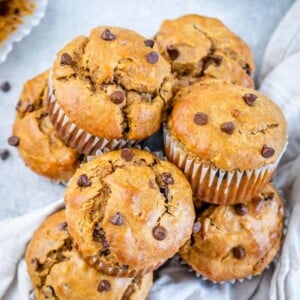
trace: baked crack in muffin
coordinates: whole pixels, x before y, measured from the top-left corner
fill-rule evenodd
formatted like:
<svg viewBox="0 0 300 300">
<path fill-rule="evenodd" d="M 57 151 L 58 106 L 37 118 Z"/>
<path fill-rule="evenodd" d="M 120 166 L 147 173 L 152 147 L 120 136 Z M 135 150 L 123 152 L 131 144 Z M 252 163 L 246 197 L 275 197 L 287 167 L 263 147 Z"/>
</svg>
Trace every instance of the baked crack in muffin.
<svg viewBox="0 0 300 300">
<path fill-rule="evenodd" d="M 28 271 L 34 288 L 35 300 L 44 300 L 48 299 L 55 300 L 95 300 L 99 299 L 114 300 L 140 300 L 145 299 L 152 285 L 152 272 L 143 277 L 127 278 L 120 278 L 109 276 L 99 272 L 83 261 L 73 247 L 68 231 L 68 227 L 65 216 L 65 211 L 61 210 L 47 218 L 35 232 L 26 250 L 26 260 Z"/>
<path fill-rule="evenodd" d="M 162 56 L 171 63 L 173 73 L 177 79 L 175 87 L 175 91 L 184 86 L 189 85 L 196 81 L 207 79 L 217 79 L 229 81 L 229 82 L 247 87 L 254 88 L 254 83 L 252 78 L 255 68 L 251 51 L 247 44 L 225 26 L 222 22 L 217 19 L 192 14 L 183 16 L 173 20 L 165 20 L 162 24 L 155 38 L 156 43 Z"/>
<path fill-rule="evenodd" d="M 53 66 L 50 81 L 49 113 L 52 121 L 60 136 L 66 143 L 80 152 L 88 155 L 93 154 L 99 149 L 107 148 L 112 149 L 130 146 L 150 136 L 159 130 L 164 113 L 172 96 L 172 79 L 170 71 L 170 66 L 159 53 L 152 40 L 148 40 L 133 31 L 116 27 L 99 27 L 92 30 L 89 37 L 80 36 L 68 44 L 58 53 L 57 58 Z"/>
<path fill-rule="evenodd" d="M 157 268 L 169 258 L 173 256 L 178 250 L 190 237 L 195 216 L 190 185 L 180 170 L 171 163 L 164 161 L 145 151 L 126 148 L 120 151 L 113 151 L 102 155 L 83 165 L 74 175 L 65 193 L 66 215 L 69 227 L 69 232 L 83 258 L 98 270 L 111 275 L 124 276 L 130 277 L 147 273 Z"/>
</svg>

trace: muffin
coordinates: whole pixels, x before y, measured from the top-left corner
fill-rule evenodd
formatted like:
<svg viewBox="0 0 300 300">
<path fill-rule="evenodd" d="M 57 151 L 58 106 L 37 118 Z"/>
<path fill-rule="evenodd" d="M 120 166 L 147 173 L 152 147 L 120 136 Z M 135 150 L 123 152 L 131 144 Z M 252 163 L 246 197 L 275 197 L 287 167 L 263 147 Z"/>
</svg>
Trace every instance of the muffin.
<svg viewBox="0 0 300 300">
<path fill-rule="evenodd" d="M 66 146 L 59 138 L 52 124 L 46 111 L 46 106 L 48 89 L 47 87 L 49 72 L 46 71 L 25 83 L 17 108 L 17 113 L 13 128 L 13 135 L 9 139 L 9 143 L 13 146 L 18 146 L 19 153 L 27 166 L 35 172 L 41 175 L 57 181 L 68 181 L 79 165 L 80 161 L 83 157 L 78 154 L 75 150 Z"/>
<path fill-rule="evenodd" d="M 26 255 L 26 260 L 28 271 L 34 288 L 35 300 L 51 299 L 68 300 L 72 299 L 81 300 L 94 300 L 98 299 L 117 300 L 135 300 L 145 299 L 152 284 L 152 272 L 143 277 L 129 278 L 120 278 L 108 276 L 93 269 L 84 261 L 80 257 L 74 249 L 67 229 L 67 226 L 64 209 L 47 218 L 34 234 L 27 248 Z"/>
<path fill-rule="evenodd" d="M 190 185 L 180 170 L 175 166 L 167 161 L 163 161 L 146 151 L 125 148 L 121 150 L 106 153 L 83 165 L 75 174 L 71 180 L 65 194 L 66 214 L 69 232 L 82 257 L 92 266 L 106 274 L 131 277 L 144 274 L 157 268 L 169 258 L 173 256 L 178 250 L 190 237 L 195 216 Z"/>
<path fill-rule="evenodd" d="M 274 258 L 280 247 L 283 231 L 283 205 L 276 191 L 269 183 L 259 195 L 255 196 L 251 201 L 245 204 L 229 205 L 212 205 L 207 204 L 205 209 L 197 214 L 197 220 L 194 225 L 194 229 L 191 239 L 180 249 L 179 253 L 183 260 L 191 266 L 197 273 L 210 280 L 217 282 L 240 279 L 262 273 Z"/>
<path fill-rule="evenodd" d="M 187 86 L 196 81 L 207 79 L 216 79 L 229 81 L 229 82 L 251 88 L 254 88 L 254 82 L 251 75 L 255 72 L 255 67 L 251 51 L 247 44 L 231 31 L 218 19 L 201 16 L 192 14 L 194 15 L 185 15 L 174 20 L 165 20 L 162 24 L 156 36 L 155 40 L 160 52 L 165 59 L 171 63 L 173 73 L 177 79 L 174 90 L 177 91 L 180 87 Z"/>
<path fill-rule="evenodd" d="M 169 160 L 181 168 L 191 183 L 195 199 L 206 202 L 220 204 L 240 203 L 249 201 L 254 195 L 258 194 L 270 179 L 285 149 L 287 137 L 287 125 L 284 117 L 279 107 L 264 95 L 257 91 L 217 80 L 204 81 L 182 89 L 175 98 L 173 108 L 165 128 L 164 139 L 164 150 Z"/>
<path fill-rule="evenodd" d="M 109 149 L 123 148 L 127 146 L 131 146 L 155 133 L 160 127 L 162 118 L 172 95 L 172 80 L 170 70 L 170 66 L 159 53 L 152 40 L 148 40 L 131 30 L 114 27 L 100 27 L 93 29 L 89 37 L 80 36 L 68 44 L 58 53 L 57 58 L 53 66 L 50 81 L 50 95 L 48 108 L 52 122 L 63 140 L 70 146 L 75 148 L 80 152 L 88 155 L 93 154 L 99 149 L 101 150 L 105 147 Z"/>
</svg>

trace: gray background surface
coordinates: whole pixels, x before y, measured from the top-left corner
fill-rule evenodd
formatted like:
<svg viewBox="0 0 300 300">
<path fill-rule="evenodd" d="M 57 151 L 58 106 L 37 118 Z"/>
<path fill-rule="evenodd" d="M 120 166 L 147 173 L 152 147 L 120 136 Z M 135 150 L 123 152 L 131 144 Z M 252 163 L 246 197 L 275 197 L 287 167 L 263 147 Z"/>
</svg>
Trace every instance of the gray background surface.
<svg viewBox="0 0 300 300">
<path fill-rule="evenodd" d="M 11 92 L 6 93 L 0 92 L 0 149 L 7 148 L 7 139 L 10 135 L 15 113 L 15 107 L 24 82 L 28 79 L 47 69 L 55 58 L 56 52 L 74 37 L 81 34 L 88 34 L 91 28 L 100 25 L 111 25 L 131 28 L 146 36 L 151 37 L 155 33 L 163 19 L 174 18 L 187 13 L 195 13 L 219 18 L 229 27 L 246 41 L 252 48 L 257 66 L 257 75 L 259 71 L 265 48 L 272 33 L 294 0 L 155 0 L 146 0 L 142 1 L 134 0 L 112 0 L 108 1 L 100 0 L 50 0 L 45 17 L 29 36 L 15 46 L 5 62 L 0 65 L 0 82 L 8 80 L 12 86 Z M 25 167 L 16 150 L 10 147 L 11 156 L 5 161 L 0 161 L 0 219 L 19 215 L 57 200 L 64 195 L 64 187 L 52 183 L 48 180 L 35 174 Z"/>
</svg>

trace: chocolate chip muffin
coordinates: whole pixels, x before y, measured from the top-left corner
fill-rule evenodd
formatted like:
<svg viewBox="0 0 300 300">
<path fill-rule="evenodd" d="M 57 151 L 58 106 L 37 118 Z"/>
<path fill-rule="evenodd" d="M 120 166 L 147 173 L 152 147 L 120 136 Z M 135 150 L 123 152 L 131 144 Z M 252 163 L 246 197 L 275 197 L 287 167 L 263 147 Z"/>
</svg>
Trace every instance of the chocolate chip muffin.
<svg viewBox="0 0 300 300">
<path fill-rule="evenodd" d="M 175 90 L 176 91 L 181 87 L 189 85 L 196 81 L 207 79 L 217 79 L 229 81 L 229 82 L 247 87 L 254 88 L 254 83 L 252 77 L 255 68 L 251 52 L 248 46 L 236 35 L 227 28 L 222 22 L 217 19 L 196 15 L 186 15 L 174 20 L 165 20 L 162 24 L 156 36 L 155 40 L 160 52 L 172 65 L 172 71 L 177 79 Z"/>
<path fill-rule="evenodd" d="M 85 154 L 94 154 L 96 150 L 105 148 L 114 149 L 131 145 L 152 135 L 160 128 L 162 116 L 172 95 L 172 86 L 170 66 L 159 53 L 152 40 L 148 40 L 131 30 L 114 27 L 100 27 L 93 29 L 89 37 L 80 36 L 68 44 L 58 53 L 57 58 L 53 66 L 50 84 L 50 95 L 49 110 L 52 122 L 63 140 L 72 147 Z"/>
<path fill-rule="evenodd" d="M 165 130 L 164 147 L 167 158 L 181 168 L 191 182 L 195 198 L 202 201 L 219 204 L 248 202 L 254 195 L 258 194 L 269 180 L 277 165 L 285 149 L 287 137 L 287 125 L 284 117 L 279 107 L 264 95 L 254 90 L 224 82 L 213 80 L 211 81 L 197 83 L 180 91 L 175 98 L 174 105 Z"/>
<path fill-rule="evenodd" d="M 81 300 L 94 300 L 98 299 L 117 300 L 135 300 L 145 299 L 152 284 L 152 272 L 143 277 L 127 278 L 118 278 L 109 276 L 99 272 L 91 267 L 84 261 L 80 257 L 73 247 L 68 232 L 64 209 L 48 217 L 36 231 L 33 236 L 27 248 L 26 255 L 26 260 L 28 271 L 33 285 L 36 300 L 51 299 L 68 300 L 72 299 Z"/>
<path fill-rule="evenodd" d="M 184 260 L 199 274 L 213 281 L 218 282 L 230 280 L 241 279 L 250 276 L 260 274 L 270 263 L 274 258 L 280 247 L 283 231 L 283 205 L 275 189 L 269 183 L 259 195 L 255 196 L 249 203 L 233 205 L 206 205 L 206 208 L 197 214 L 197 218 L 191 239 L 180 249 L 179 253 Z"/>
<path fill-rule="evenodd" d="M 85 164 L 76 172 L 67 189 L 65 195 L 66 213 L 70 234 L 83 258 L 90 264 L 106 274 L 131 277 L 144 274 L 157 268 L 166 260 L 174 255 L 178 250 L 190 237 L 195 216 L 190 185 L 180 170 L 175 166 L 167 161 L 163 161 L 146 151 L 125 148 L 125 149 L 104 154 Z"/>
<path fill-rule="evenodd" d="M 47 96 L 48 90 L 47 85 L 49 73 L 50 72 L 46 71 L 25 83 L 17 108 L 17 113 L 13 129 L 13 134 L 8 141 L 10 145 L 17 146 L 20 154 L 26 165 L 35 172 L 53 180 L 62 181 L 68 181 L 79 165 L 81 158 L 75 150 L 66 146 L 59 138 L 53 126 L 50 121 L 46 108 Z"/>
</svg>

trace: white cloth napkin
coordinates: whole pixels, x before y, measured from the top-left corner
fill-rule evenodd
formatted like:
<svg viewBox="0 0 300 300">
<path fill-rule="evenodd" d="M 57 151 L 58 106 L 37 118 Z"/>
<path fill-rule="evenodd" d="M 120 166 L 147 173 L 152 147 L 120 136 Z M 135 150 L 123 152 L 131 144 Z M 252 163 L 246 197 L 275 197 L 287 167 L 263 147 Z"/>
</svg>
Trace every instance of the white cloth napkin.
<svg viewBox="0 0 300 300">
<path fill-rule="evenodd" d="M 258 300 L 265 299 L 279 300 L 288 299 L 299 299 L 300 289 L 300 177 L 300 38 L 300 1 L 297 1 L 288 12 L 274 33 L 267 48 L 262 68 L 260 90 L 274 100 L 282 109 L 288 122 L 289 130 L 289 143 L 287 151 L 281 163 L 274 180 L 276 187 L 282 191 L 286 207 L 290 214 L 288 228 L 281 254 L 275 263 L 260 276 L 242 282 L 219 284 L 215 284 L 195 277 L 193 273 L 187 272 L 185 268 L 174 261 L 159 271 L 159 278 L 155 283 L 148 298 L 150 300 L 163 300 L 171 298 L 175 300 L 184 300 L 205 299 L 209 297 L 210 300 L 221 299 L 225 300 L 234 299 L 254 299 Z M 31 287 L 23 257 L 26 246 L 33 232 L 44 219 L 48 215 L 62 207 L 64 201 L 60 200 L 52 205 L 15 219 L 0 221 L 0 299 L 7 300 L 29 300 L 29 294 Z"/>
</svg>

